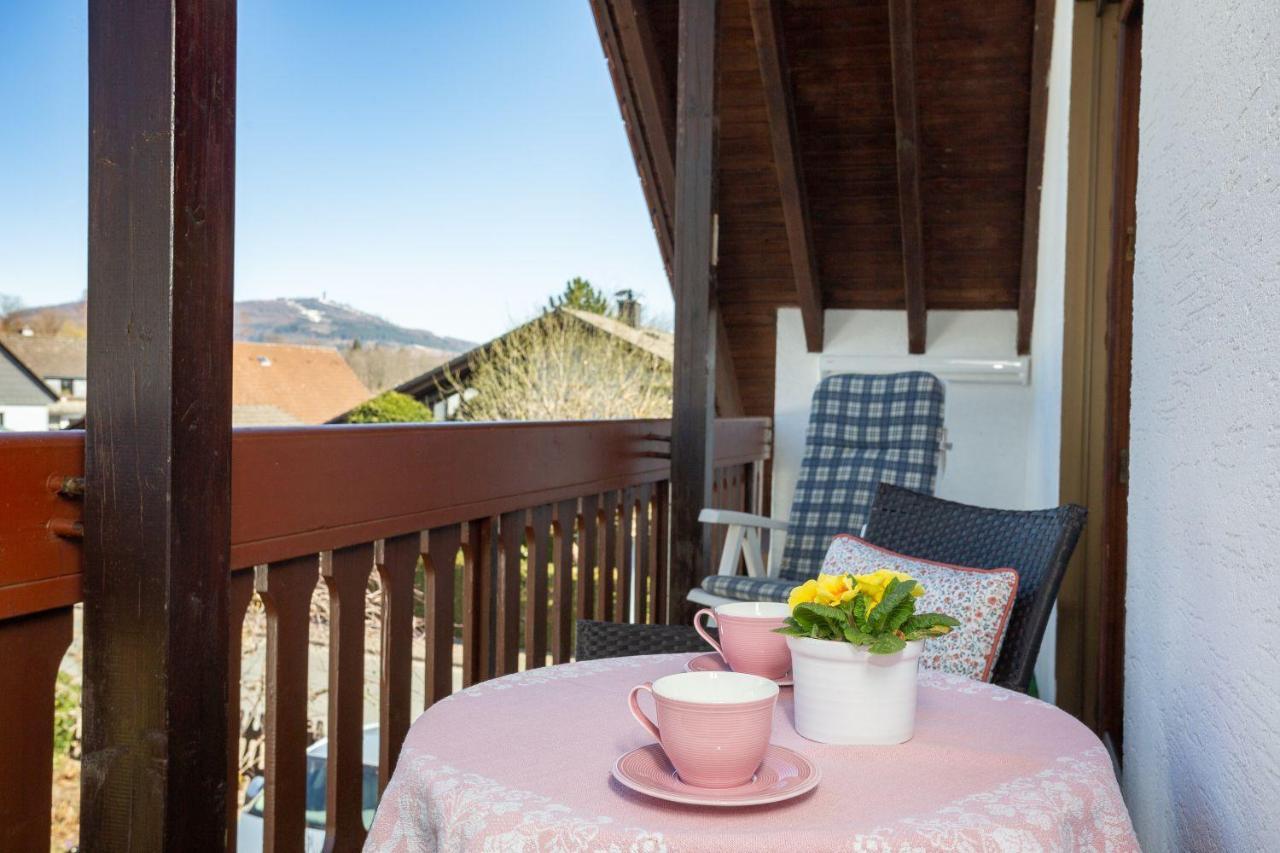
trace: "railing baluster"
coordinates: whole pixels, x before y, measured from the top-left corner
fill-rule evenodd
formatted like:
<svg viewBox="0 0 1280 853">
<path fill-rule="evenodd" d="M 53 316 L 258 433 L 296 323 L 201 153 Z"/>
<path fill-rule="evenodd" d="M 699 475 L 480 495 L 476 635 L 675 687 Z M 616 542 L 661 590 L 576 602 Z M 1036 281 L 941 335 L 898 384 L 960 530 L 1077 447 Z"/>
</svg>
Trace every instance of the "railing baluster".
<svg viewBox="0 0 1280 853">
<path fill-rule="evenodd" d="M 452 693 L 453 683 L 452 677 L 454 632 L 454 579 L 461 534 L 459 525 L 448 525 L 432 529 L 428 534 L 425 573 L 424 606 L 427 623 L 425 645 L 424 710 Z"/>
<path fill-rule="evenodd" d="M 72 639 L 73 619 L 71 606 L 0 622 L 0 708 L 0 815 L 0 850 L 49 850 L 51 823 L 53 752 L 56 677 L 62 659 Z"/>
<path fill-rule="evenodd" d="M 617 568 L 617 576 L 614 613 L 614 620 L 618 622 L 627 622 L 631 620 L 631 592 L 633 557 L 633 522 L 635 518 L 635 509 L 636 497 L 634 489 L 627 488 L 622 491 L 618 519 L 617 547 L 615 553 L 615 561 Z"/>
<path fill-rule="evenodd" d="M 413 533 L 386 539 L 383 543 L 377 567 L 382 589 L 381 618 L 381 666 L 379 692 L 379 793 L 385 790 L 411 719 L 413 623 L 415 574 L 421 549 L 421 534 Z"/>
<path fill-rule="evenodd" d="M 602 510 L 601 514 L 602 534 L 599 582 L 596 589 L 596 618 L 607 621 L 613 619 L 613 601 L 615 593 L 615 577 L 618 561 L 618 495 L 616 491 L 608 491 L 602 497 Z"/>
<path fill-rule="evenodd" d="M 530 669 L 545 666 L 548 640 L 548 564 L 551 559 L 551 547 L 550 532 L 552 508 L 549 504 L 531 509 L 530 514 L 530 533 L 527 541 L 525 630 L 524 635 L 525 657 L 525 668 Z"/>
<path fill-rule="evenodd" d="M 670 485 L 669 481 L 664 480 L 655 484 L 653 505 L 654 575 L 653 581 L 654 623 L 665 624 L 670 622 L 669 603 L 669 499 Z"/>
<path fill-rule="evenodd" d="M 229 601 L 228 618 L 228 630 L 227 751 L 226 826 L 226 848 L 230 851 L 237 850 L 237 833 L 240 803 L 239 789 L 240 765 L 239 739 L 242 721 L 240 717 L 241 699 L 242 634 L 244 618 L 254 590 L 254 577 L 251 571 L 232 572 L 228 586 Z"/>
<path fill-rule="evenodd" d="M 499 542 L 497 600 L 495 676 L 517 672 L 519 668 L 520 618 L 520 584 L 521 550 L 527 535 L 526 510 L 519 510 L 502 514 L 499 524 Z"/>
<path fill-rule="evenodd" d="M 256 567 L 255 588 L 261 597 L 266 610 L 267 655 L 265 727 L 265 801 L 264 850 L 268 853 L 298 850 L 305 834 L 307 716 L 307 693 L 310 603 L 318 575 L 318 556 L 313 554 Z"/>
<path fill-rule="evenodd" d="M 589 495 L 582 498 L 582 509 L 578 550 L 578 568 L 576 594 L 577 619 L 594 619 L 594 575 L 599 565 L 599 546 L 600 532 L 599 509 L 599 495 Z"/>
<path fill-rule="evenodd" d="M 362 847 L 365 833 L 362 821 L 362 802 L 363 694 L 365 637 L 364 622 L 368 581 L 374 566 L 374 545 L 367 543 L 334 550 L 329 559 L 321 562 L 321 574 L 329 593 L 329 675 L 327 732 L 326 851 L 357 851 Z"/>
<path fill-rule="evenodd" d="M 574 609 L 573 600 L 573 557 L 575 533 L 578 528 L 578 504 L 576 499 L 558 502 L 555 510 L 553 555 L 555 572 L 553 614 L 551 620 L 553 661 L 557 664 L 569 662 L 572 652 L 572 640 Z"/>
<path fill-rule="evenodd" d="M 652 621 L 653 607 L 653 570 L 651 524 L 651 517 L 653 486 L 647 483 L 637 488 L 635 567 L 636 612 L 635 620 L 638 624 Z"/>
<path fill-rule="evenodd" d="M 466 539 L 464 550 L 463 603 L 463 687 L 483 681 L 488 677 L 488 612 L 487 579 L 490 574 L 492 519 L 485 518 L 469 522 L 465 525 Z"/>
</svg>

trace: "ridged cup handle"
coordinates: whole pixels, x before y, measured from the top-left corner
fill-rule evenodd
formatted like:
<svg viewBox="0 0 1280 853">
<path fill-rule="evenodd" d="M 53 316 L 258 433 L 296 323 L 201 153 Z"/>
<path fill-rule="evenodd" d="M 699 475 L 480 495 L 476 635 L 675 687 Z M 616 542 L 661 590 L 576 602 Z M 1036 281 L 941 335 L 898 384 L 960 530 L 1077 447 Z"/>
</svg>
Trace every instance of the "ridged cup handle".
<svg viewBox="0 0 1280 853">
<path fill-rule="evenodd" d="M 640 691 L 647 691 L 653 696 L 652 681 L 631 688 L 628 700 L 631 712 L 638 722 L 657 740 L 661 740 L 658 727 L 643 713 L 638 704 L 637 696 Z"/>
<path fill-rule="evenodd" d="M 714 611 L 709 608 L 703 608 L 696 613 L 693 621 L 696 632 L 724 659 L 724 655 L 720 645 L 716 640 L 712 638 L 705 629 L 703 622 L 703 616 L 710 618 L 714 616 Z"/>
</svg>

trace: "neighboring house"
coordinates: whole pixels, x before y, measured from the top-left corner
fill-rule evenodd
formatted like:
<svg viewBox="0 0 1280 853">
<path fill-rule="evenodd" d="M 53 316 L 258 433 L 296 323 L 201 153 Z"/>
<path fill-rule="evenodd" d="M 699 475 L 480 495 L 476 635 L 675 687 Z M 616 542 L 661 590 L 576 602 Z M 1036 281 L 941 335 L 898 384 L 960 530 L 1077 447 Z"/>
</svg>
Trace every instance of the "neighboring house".
<svg viewBox="0 0 1280 853">
<path fill-rule="evenodd" d="M 34 371 L 13 353 L 4 343 L 0 340 L 0 431 L 46 431 L 49 427 L 49 406 L 57 400 L 56 396 Z"/>
<path fill-rule="evenodd" d="M 464 395 L 468 390 L 467 385 L 476 355 L 518 331 L 542 320 L 543 315 L 422 374 L 399 385 L 394 390 L 408 395 L 431 407 L 436 420 L 448 420 L 454 418 L 462 402 L 456 386 L 462 386 Z M 645 328 L 639 328 L 617 319 L 595 313 L 574 309 L 561 308 L 555 310 L 559 315 L 573 319 L 600 333 L 616 337 L 670 365 L 674 358 L 674 337 L 671 333 Z"/>
<path fill-rule="evenodd" d="M 313 425 L 325 423 L 369 398 L 370 394 L 336 349 L 314 346 L 235 342 L 233 354 L 233 425 L 239 426 Z"/>
<path fill-rule="evenodd" d="M 0 335 L 0 341 L 43 381 L 56 398 L 48 407 L 49 428 L 64 429 L 84 418 L 87 383 L 87 340 L 81 338 L 25 333 Z"/>
</svg>

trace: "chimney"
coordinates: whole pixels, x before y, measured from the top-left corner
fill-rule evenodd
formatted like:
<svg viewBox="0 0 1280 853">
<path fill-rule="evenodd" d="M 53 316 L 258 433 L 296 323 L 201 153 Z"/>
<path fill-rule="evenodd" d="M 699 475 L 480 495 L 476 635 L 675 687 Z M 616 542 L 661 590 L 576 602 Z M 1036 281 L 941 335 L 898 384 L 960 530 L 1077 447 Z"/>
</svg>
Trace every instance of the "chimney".
<svg viewBox="0 0 1280 853">
<path fill-rule="evenodd" d="M 627 289 L 616 293 L 617 301 L 617 316 L 620 321 L 631 327 L 637 327 L 640 317 L 640 305 L 632 290 Z"/>
</svg>

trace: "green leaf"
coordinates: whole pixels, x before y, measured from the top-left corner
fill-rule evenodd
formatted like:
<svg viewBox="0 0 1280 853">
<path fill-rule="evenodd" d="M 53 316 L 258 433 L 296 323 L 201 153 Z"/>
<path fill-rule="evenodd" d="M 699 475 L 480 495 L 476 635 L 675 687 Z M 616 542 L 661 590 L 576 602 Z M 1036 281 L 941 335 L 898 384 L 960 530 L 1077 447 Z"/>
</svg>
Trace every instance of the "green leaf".
<svg viewBox="0 0 1280 853">
<path fill-rule="evenodd" d="M 853 600 L 853 606 L 851 612 L 853 624 L 861 631 L 866 632 L 869 628 L 868 620 L 866 616 L 869 600 L 865 593 L 858 593 Z"/>
<path fill-rule="evenodd" d="M 788 636 L 805 637 L 809 635 L 807 631 L 801 628 L 797 625 L 785 625 L 775 629 L 774 632 Z"/>
<path fill-rule="evenodd" d="M 847 618 L 845 613 L 838 608 L 819 603 L 813 602 L 801 604 L 796 607 L 796 612 L 814 616 L 814 620 L 833 621 L 839 623 L 845 622 Z"/>
<path fill-rule="evenodd" d="M 871 644 L 875 638 L 870 635 L 860 631 L 850 625 L 846 625 L 843 632 L 845 640 L 850 643 L 861 646 L 866 646 Z"/>
<path fill-rule="evenodd" d="M 903 624 L 902 631 L 919 631 L 931 629 L 938 627 L 955 628 L 960 626 L 959 621 L 949 616 L 939 613 L 926 613 L 914 615 Z"/>
<path fill-rule="evenodd" d="M 905 641 L 895 634 L 887 633 L 875 638 L 868 648 L 869 652 L 882 655 L 891 654 L 902 650 L 905 646 Z"/>
<path fill-rule="evenodd" d="M 885 628 L 887 620 L 903 601 L 910 599 L 913 590 L 917 584 L 914 580 L 902 581 L 894 577 L 890 582 L 881 601 L 870 615 L 869 620 L 872 630 L 877 633 Z"/>
<path fill-rule="evenodd" d="M 797 626 L 803 629 L 807 632 L 812 626 L 814 621 L 812 617 L 808 612 L 803 612 L 799 606 L 793 610 L 790 620 L 796 623 Z"/>
<path fill-rule="evenodd" d="M 914 614 L 915 602 L 914 598 L 908 596 L 908 599 L 900 603 L 890 614 L 885 623 L 885 630 L 891 632 L 895 632 L 901 629 L 910 617 Z"/>
</svg>

